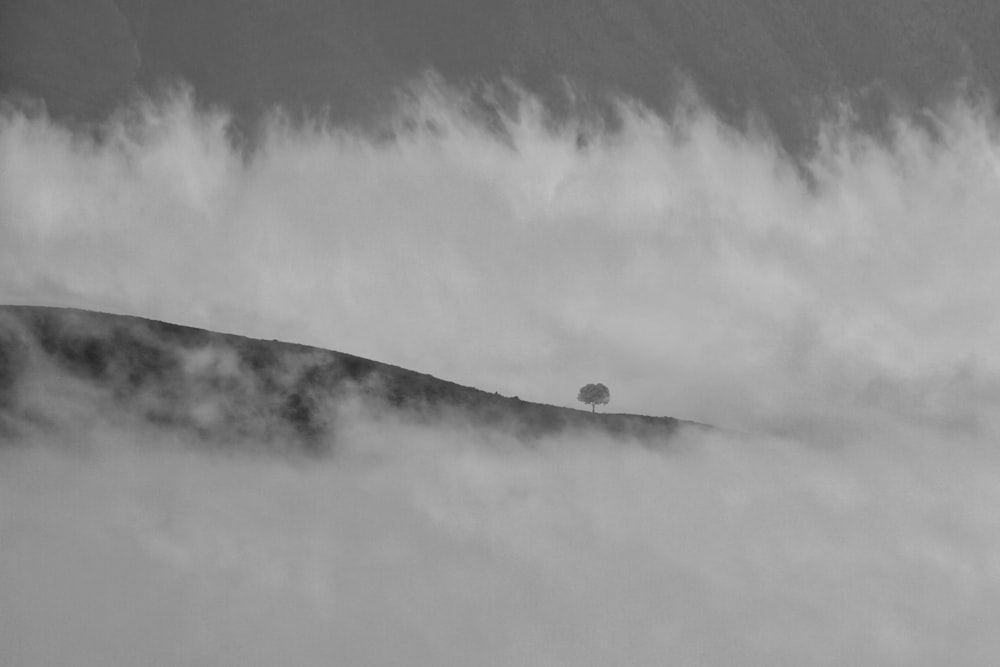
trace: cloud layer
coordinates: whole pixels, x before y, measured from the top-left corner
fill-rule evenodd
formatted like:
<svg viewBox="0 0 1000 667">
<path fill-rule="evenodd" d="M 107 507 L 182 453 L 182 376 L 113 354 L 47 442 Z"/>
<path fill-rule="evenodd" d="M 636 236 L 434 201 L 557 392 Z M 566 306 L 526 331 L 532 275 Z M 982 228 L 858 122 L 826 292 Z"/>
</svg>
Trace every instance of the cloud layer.
<svg viewBox="0 0 1000 667">
<path fill-rule="evenodd" d="M 72 131 L 39 118 L 7 110 L 1 119 L 0 301 L 97 308 L 348 351 L 524 398 L 571 405 L 579 385 L 598 380 L 610 386 L 618 410 L 672 415 L 754 429 L 781 429 L 835 415 L 837 420 L 871 412 L 968 423 L 995 397 L 997 312 L 994 302 L 998 159 L 994 120 L 961 103 L 936 120 L 937 136 L 902 122 L 888 148 L 842 128 L 830 128 L 806 178 L 763 138 L 737 135 L 697 108 L 668 121 L 624 106 L 624 129 L 608 133 L 582 123 L 552 128 L 529 98 L 498 132 L 468 117 L 456 93 L 429 86 L 406 108 L 388 138 L 372 139 L 336 130 L 271 123 L 259 149 L 249 154 L 234 147 L 224 114 L 195 108 L 187 94 L 134 108 L 97 134 Z"/>
<path fill-rule="evenodd" d="M 105 415 L 63 381 L 39 389 L 40 405 L 81 420 L 0 451 L 0 662 L 12 664 L 254 664 L 663 664 L 996 664 L 1000 582 L 996 432 L 998 314 L 996 299 L 1000 165 L 995 120 L 974 105 L 957 103 L 922 129 L 900 121 L 891 145 L 878 144 L 844 126 L 827 128 L 820 152 L 802 170 L 783 158 L 767 137 L 735 134 L 695 105 L 667 120 L 623 104 L 623 128 L 611 132 L 586 121 L 553 127 L 531 101 L 490 129 L 464 111 L 462 96 L 430 85 L 376 138 L 273 121 L 253 152 L 235 146 L 224 114 L 196 108 L 184 94 L 133 109 L 97 132 L 73 130 L 9 109 L 0 119 L 0 301 L 101 309 L 343 350 L 528 399 L 571 404 L 580 385 L 600 381 L 611 387 L 612 409 L 679 416 L 770 434 L 750 437 L 685 433 L 666 452 L 579 435 L 528 446 L 497 433 L 356 418 L 332 458 L 312 462 L 192 451 L 171 434 Z"/>
<path fill-rule="evenodd" d="M 915 432 L 862 441 L 832 452 L 793 442 L 685 433 L 660 450 L 583 436 L 548 439 L 529 447 L 504 435 L 382 421 L 356 421 L 334 457 L 302 465 L 269 457 L 193 451 L 161 431 L 103 423 L 0 451 L 0 616 L 0 656 L 6 664 L 259 664 L 402 663 L 414 665 L 604 665 L 617 660 L 633 664 L 837 664 L 934 665 L 955 660 L 968 665 L 992 665 L 1000 651 L 994 629 L 1000 617 L 999 463 L 995 449 L 964 438 L 944 442 Z"/>
</svg>

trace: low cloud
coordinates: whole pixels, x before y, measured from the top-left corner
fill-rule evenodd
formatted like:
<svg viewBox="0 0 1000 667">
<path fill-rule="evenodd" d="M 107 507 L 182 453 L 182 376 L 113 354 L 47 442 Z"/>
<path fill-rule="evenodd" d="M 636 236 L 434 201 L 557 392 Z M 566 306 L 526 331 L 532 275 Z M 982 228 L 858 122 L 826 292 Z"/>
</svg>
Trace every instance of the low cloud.
<svg viewBox="0 0 1000 667">
<path fill-rule="evenodd" d="M 791 441 L 684 431 L 658 449 L 580 434 L 546 438 L 529 445 L 502 433 L 384 419 L 359 420 L 343 427 L 334 456 L 309 461 L 188 447 L 169 431 L 110 423 L 34 439 L 0 452 L 0 612 L 0 656 L 6 664 L 154 664 L 341 663 L 602 665 L 618 659 L 635 664 L 813 664 L 854 661 L 865 664 L 991 664 L 1000 650 L 994 630 L 1000 611 L 997 504 L 999 463 L 994 448 L 966 439 L 940 440 L 912 430 L 831 450 Z"/>
</svg>

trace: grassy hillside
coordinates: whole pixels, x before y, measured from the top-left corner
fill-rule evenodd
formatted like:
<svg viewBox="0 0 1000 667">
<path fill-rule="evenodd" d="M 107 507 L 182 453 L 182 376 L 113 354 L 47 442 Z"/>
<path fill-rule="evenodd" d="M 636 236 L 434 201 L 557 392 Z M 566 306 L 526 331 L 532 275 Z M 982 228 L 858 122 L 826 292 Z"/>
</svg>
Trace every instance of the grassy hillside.
<svg viewBox="0 0 1000 667">
<path fill-rule="evenodd" d="M 597 430 L 617 436 L 663 440 L 682 423 L 673 418 L 618 414 L 601 414 L 529 402 L 459 385 L 424 374 L 343 353 L 274 341 L 264 341 L 137 318 L 69 309 L 10 306 L 0 307 L 0 420 L 10 435 L 22 424 L 42 425 L 60 418 L 60 399 L 85 404 L 116 419 L 139 419 L 156 428 L 174 429 L 217 442 L 291 442 L 308 450 L 323 451 L 335 443 L 338 423 L 347 412 L 431 422 L 444 419 L 473 428 L 493 427 L 530 440 L 570 429 Z"/>
</svg>

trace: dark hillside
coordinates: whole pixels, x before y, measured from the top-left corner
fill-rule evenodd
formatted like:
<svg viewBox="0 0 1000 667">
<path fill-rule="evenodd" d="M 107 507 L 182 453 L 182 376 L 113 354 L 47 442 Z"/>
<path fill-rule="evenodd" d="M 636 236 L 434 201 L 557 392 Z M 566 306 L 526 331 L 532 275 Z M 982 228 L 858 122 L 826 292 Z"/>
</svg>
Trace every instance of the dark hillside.
<svg viewBox="0 0 1000 667">
<path fill-rule="evenodd" d="M 38 378 L 55 378 L 60 385 L 71 384 L 96 395 L 97 405 L 155 425 L 188 431 L 216 441 L 258 441 L 295 442 L 309 449 L 324 450 L 335 437 L 337 421 L 344 408 L 353 404 L 378 415 L 430 422 L 444 419 L 474 428 L 489 427 L 509 431 L 528 441 L 569 429 L 598 430 L 615 436 L 664 439 L 681 423 L 676 419 L 617 414 L 601 414 L 527 402 L 456 384 L 427 375 L 343 353 L 274 341 L 264 341 L 137 318 L 66 309 L 9 306 L 0 308 L 0 413 L 8 424 L 39 418 L 37 405 L 31 410 L 25 397 Z"/>
</svg>

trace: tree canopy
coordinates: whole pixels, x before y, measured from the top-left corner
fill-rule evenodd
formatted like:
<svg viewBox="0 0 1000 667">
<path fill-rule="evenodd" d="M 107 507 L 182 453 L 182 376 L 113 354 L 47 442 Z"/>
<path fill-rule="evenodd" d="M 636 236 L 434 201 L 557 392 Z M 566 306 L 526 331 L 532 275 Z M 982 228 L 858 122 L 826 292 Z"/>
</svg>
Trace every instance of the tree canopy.
<svg viewBox="0 0 1000 667">
<path fill-rule="evenodd" d="M 584 386 L 579 390 L 578 397 L 579 401 L 592 406 L 592 412 L 594 412 L 596 404 L 607 404 L 610 400 L 610 393 L 608 387 L 601 383 L 589 384 Z"/>
</svg>

